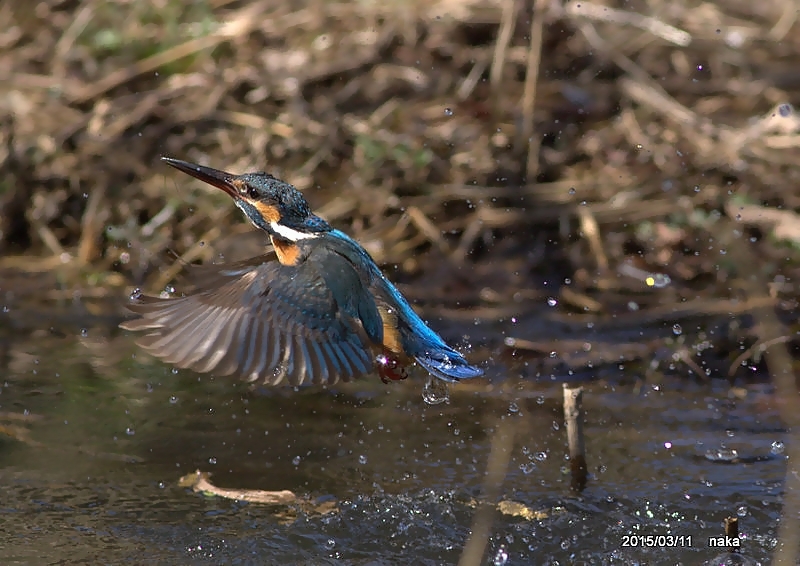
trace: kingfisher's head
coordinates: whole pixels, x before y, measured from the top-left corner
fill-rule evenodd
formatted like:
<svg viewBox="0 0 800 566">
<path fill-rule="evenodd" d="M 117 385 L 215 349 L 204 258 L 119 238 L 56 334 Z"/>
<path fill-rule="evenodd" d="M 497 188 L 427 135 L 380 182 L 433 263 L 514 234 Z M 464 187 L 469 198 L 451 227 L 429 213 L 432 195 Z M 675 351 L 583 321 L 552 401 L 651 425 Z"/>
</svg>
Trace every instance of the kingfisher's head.
<svg viewBox="0 0 800 566">
<path fill-rule="evenodd" d="M 222 190 L 232 197 L 237 205 L 254 225 L 270 234 L 293 242 L 298 240 L 316 237 L 332 229 L 327 222 L 313 214 L 308 203 L 301 193 L 292 185 L 264 172 L 255 172 L 238 175 L 168 157 L 161 157 L 162 161 L 183 172 Z"/>
</svg>

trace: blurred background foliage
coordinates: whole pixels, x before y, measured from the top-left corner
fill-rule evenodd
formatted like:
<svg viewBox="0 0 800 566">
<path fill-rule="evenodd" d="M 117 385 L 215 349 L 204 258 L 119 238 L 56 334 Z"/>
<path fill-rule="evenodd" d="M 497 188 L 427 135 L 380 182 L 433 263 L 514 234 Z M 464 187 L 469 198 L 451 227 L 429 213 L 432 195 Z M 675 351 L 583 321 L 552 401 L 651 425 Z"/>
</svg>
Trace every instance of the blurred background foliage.
<svg viewBox="0 0 800 566">
<path fill-rule="evenodd" d="M 769 303 L 790 323 L 794 318 L 800 232 L 797 167 L 800 120 L 793 107 L 800 91 L 798 13 L 790 0 L 592 2 L 451 0 L 375 2 L 281 1 L 57 0 L 35 3 L 16 0 L 0 5 L 0 269 L 7 300 L 120 297 L 134 286 L 158 293 L 171 285 L 186 264 L 256 255 L 264 244 L 223 196 L 161 165 L 158 156 L 169 155 L 237 172 L 263 168 L 299 186 L 319 213 L 360 240 L 416 303 L 461 320 L 513 320 L 524 337 L 535 331 L 523 322 L 541 320 L 540 307 L 556 306 L 584 329 L 591 318 L 625 317 L 640 328 L 651 325 L 672 338 L 686 317 L 722 315 L 730 319 Z M 744 325 L 730 326 L 710 339 L 730 355 L 722 360 L 726 370 L 759 336 Z M 747 291 L 747 277 L 756 274 L 767 285 L 761 298 Z M 587 353 L 567 345 L 559 352 L 583 364 Z M 506 341 L 506 345 L 537 351 L 536 342 Z"/>
</svg>

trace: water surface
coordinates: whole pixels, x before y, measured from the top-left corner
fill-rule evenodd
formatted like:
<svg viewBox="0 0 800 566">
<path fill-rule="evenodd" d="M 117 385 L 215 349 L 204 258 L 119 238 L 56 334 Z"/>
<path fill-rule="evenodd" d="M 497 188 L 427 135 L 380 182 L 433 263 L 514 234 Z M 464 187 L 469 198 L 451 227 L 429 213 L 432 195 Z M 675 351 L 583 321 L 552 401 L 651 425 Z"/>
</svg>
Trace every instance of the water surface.
<svg viewBox="0 0 800 566">
<path fill-rule="evenodd" d="M 585 396 L 589 486 L 581 495 L 571 491 L 561 406 L 561 385 L 549 381 L 521 381 L 494 364 L 488 381 L 450 388 L 450 402 L 432 407 L 423 402 L 421 378 L 384 386 L 377 378 L 329 390 L 255 390 L 228 380 L 173 370 L 136 350 L 130 337 L 101 327 L 48 332 L 6 332 L 2 335 L 0 473 L 3 486 L 1 545 L 4 564 L 76 563 L 319 564 L 440 564 L 457 562 L 483 491 L 483 476 L 498 419 L 512 419 L 518 436 L 501 496 L 544 514 L 535 520 L 496 513 L 484 564 L 556 564 L 703 563 L 724 552 L 708 546 L 708 538 L 721 535 L 725 516 L 739 516 L 746 560 L 767 562 L 774 548 L 785 465 L 781 444 L 787 440 L 771 389 L 755 384 L 733 395 L 722 380 L 699 383 L 676 379 L 637 387 L 634 375 L 624 375 L 587 385 Z M 309 505 L 273 507 L 204 496 L 178 486 L 178 478 L 197 469 L 213 473 L 213 483 L 229 488 L 295 491 Z M 622 548 L 623 537 L 634 534 L 684 536 L 681 548 Z M 313 513 L 314 503 L 336 501 L 335 513 Z"/>
</svg>

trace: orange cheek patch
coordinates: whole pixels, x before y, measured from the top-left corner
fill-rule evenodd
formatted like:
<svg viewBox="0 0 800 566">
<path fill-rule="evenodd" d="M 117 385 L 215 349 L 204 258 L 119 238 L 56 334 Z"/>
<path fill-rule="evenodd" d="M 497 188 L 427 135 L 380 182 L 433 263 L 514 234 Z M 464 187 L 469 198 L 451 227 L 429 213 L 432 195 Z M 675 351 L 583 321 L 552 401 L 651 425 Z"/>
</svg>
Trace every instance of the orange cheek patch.
<svg viewBox="0 0 800 566">
<path fill-rule="evenodd" d="M 401 343 L 399 330 L 397 324 L 397 315 L 382 307 L 379 307 L 379 311 L 383 324 L 383 346 L 392 353 L 402 353 L 403 349 Z"/>
<path fill-rule="evenodd" d="M 293 266 L 298 264 L 300 256 L 300 251 L 298 246 L 293 243 L 283 241 L 277 238 L 271 238 L 271 241 L 276 253 L 279 262 L 284 265 Z"/>
<path fill-rule="evenodd" d="M 269 205 L 257 201 L 252 203 L 252 204 L 266 221 L 272 223 L 277 223 L 280 219 L 280 214 L 275 206 Z"/>
</svg>

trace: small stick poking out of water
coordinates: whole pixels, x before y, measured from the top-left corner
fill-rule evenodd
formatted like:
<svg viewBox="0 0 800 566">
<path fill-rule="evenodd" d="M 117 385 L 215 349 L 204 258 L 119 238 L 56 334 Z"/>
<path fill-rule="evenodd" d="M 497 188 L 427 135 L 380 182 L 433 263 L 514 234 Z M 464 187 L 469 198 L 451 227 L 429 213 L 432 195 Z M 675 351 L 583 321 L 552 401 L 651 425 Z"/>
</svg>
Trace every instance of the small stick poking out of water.
<svg viewBox="0 0 800 566">
<path fill-rule="evenodd" d="M 564 403 L 564 413 L 567 431 L 570 460 L 571 476 L 572 480 L 571 485 L 574 490 L 581 491 L 585 488 L 587 481 L 587 469 L 585 453 L 585 446 L 583 426 L 584 422 L 584 416 L 582 405 L 583 388 L 579 386 L 574 388 L 565 383 L 563 387 Z"/>
<path fill-rule="evenodd" d="M 739 538 L 738 517 L 734 517 L 726 517 L 723 522 L 725 535 L 729 540 L 735 538 Z M 728 550 L 729 552 L 734 553 L 740 552 L 738 547 L 731 546 Z"/>
</svg>

